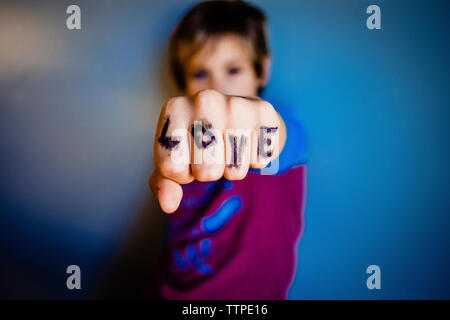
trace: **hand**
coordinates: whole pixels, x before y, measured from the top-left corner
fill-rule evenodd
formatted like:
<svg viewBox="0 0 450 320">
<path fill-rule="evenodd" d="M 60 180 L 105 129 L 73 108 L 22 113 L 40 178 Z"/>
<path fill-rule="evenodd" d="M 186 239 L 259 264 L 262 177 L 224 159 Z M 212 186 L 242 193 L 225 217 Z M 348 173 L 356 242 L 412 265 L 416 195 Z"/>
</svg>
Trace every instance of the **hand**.
<svg viewBox="0 0 450 320">
<path fill-rule="evenodd" d="M 180 184 L 190 183 L 195 179 L 201 181 L 214 181 L 219 179 L 223 176 L 229 180 L 239 180 L 245 178 L 249 168 L 264 168 L 280 153 L 286 139 L 286 130 L 284 122 L 270 103 L 255 97 L 248 97 L 228 96 L 214 90 L 202 90 L 190 97 L 177 97 L 169 99 L 162 108 L 157 127 L 154 144 L 154 156 L 155 168 L 149 180 L 149 184 L 152 191 L 158 199 L 162 210 L 168 213 L 174 212 L 178 207 L 182 198 L 182 189 Z"/>
</svg>

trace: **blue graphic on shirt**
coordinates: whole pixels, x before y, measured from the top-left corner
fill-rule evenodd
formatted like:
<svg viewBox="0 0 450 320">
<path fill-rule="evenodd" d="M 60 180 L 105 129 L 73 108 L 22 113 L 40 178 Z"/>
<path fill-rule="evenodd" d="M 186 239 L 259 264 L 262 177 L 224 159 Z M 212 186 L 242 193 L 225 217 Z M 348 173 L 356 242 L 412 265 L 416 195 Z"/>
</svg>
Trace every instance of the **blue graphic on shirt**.
<svg viewBox="0 0 450 320">
<path fill-rule="evenodd" d="M 233 196 L 225 201 L 219 209 L 209 217 L 204 218 L 202 222 L 202 226 L 203 230 L 207 233 L 213 233 L 217 231 L 222 228 L 225 224 L 233 215 L 236 212 L 242 207 L 242 199 L 238 196 Z"/>
<path fill-rule="evenodd" d="M 199 251 L 194 244 L 189 244 L 186 249 L 184 254 L 179 250 L 175 250 L 173 254 L 177 267 L 182 270 L 186 270 L 190 268 L 194 268 L 202 274 L 209 274 L 213 271 L 212 267 L 206 264 L 206 257 L 211 253 L 211 241 L 208 237 L 199 241 Z M 203 219 L 201 225 L 203 231 L 210 234 L 218 231 L 226 224 L 234 214 L 242 208 L 242 199 L 238 196 L 233 196 L 228 199 L 211 215 Z"/>
<path fill-rule="evenodd" d="M 203 274 L 210 274 L 214 269 L 210 266 L 205 264 L 206 258 L 209 254 L 211 250 L 211 241 L 208 237 L 200 241 L 198 251 L 196 246 L 192 244 L 187 247 L 185 256 L 180 250 L 174 250 L 174 257 L 177 267 L 182 270 L 186 270 L 191 268 L 195 268 L 198 271 Z"/>
</svg>

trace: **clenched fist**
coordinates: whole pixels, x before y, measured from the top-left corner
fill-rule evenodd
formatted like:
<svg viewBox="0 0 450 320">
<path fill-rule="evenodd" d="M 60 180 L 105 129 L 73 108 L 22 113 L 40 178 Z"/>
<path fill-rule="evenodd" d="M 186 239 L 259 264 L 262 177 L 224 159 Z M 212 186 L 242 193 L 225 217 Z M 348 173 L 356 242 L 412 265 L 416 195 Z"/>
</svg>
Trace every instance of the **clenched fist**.
<svg viewBox="0 0 450 320">
<path fill-rule="evenodd" d="M 162 109 L 159 119 L 155 136 L 154 147 L 154 156 L 155 168 L 150 178 L 149 183 L 152 191 L 158 199 L 162 210 L 168 213 L 174 212 L 178 207 L 182 198 L 182 189 L 180 184 L 190 183 L 195 179 L 201 181 L 211 181 L 218 180 L 223 176 L 229 180 L 240 180 L 246 176 L 249 168 L 263 168 L 282 151 L 286 137 L 286 130 L 284 122 L 270 103 L 255 97 L 248 97 L 228 96 L 214 90 L 202 90 L 190 97 L 175 97 L 167 101 Z"/>
</svg>

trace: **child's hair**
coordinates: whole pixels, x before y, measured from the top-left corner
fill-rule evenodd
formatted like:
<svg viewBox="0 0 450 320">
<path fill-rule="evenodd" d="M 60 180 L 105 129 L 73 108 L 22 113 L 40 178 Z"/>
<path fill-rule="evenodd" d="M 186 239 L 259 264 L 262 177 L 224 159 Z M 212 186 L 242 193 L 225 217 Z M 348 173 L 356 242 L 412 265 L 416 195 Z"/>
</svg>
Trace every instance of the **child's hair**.
<svg viewBox="0 0 450 320">
<path fill-rule="evenodd" d="M 266 18 L 264 14 L 261 10 L 242 1 L 234 0 L 236 1 L 204 1 L 192 7 L 179 23 L 172 34 L 169 47 L 169 52 L 170 66 L 176 81 L 177 86 L 182 90 L 186 88 L 184 67 L 191 57 L 205 44 L 207 40 L 215 36 L 230 34 L 238 36 L 238 38 L 246 47 L 251 55 L 252 62 L 257 77 L 262 77 L 264 70 L 264 58 L 269 56 L 269 49 L 266 37 L 265 26 Z"/>
</svg>

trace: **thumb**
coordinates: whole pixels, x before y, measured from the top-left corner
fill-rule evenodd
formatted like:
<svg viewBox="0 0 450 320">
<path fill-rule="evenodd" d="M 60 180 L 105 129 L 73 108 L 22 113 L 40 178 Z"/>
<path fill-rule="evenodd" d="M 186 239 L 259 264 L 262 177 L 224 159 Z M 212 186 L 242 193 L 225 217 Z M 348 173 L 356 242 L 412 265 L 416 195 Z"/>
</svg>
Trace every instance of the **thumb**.
<svg viewBox="0 0 450 320">
<path fill-rule="evenodd" d="M 149 181 L 149 185 L 153 193 L 157 198 L 159 202 L 161 208 L 164 212 L 168 213 L 172 213 L 177 210 L 181 201 L 183 194 L 180 184 L 161 175 L 159 171 L 155 169 L 152 174 Z"/>
</svg>

